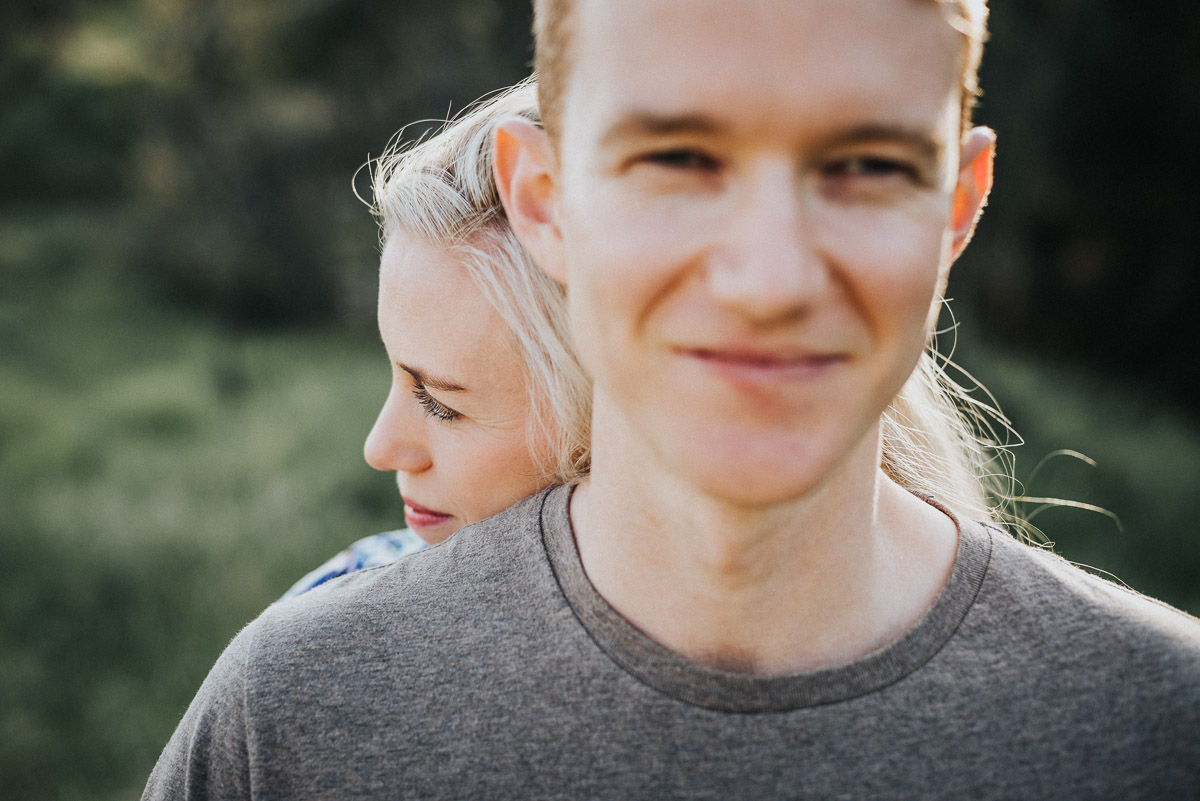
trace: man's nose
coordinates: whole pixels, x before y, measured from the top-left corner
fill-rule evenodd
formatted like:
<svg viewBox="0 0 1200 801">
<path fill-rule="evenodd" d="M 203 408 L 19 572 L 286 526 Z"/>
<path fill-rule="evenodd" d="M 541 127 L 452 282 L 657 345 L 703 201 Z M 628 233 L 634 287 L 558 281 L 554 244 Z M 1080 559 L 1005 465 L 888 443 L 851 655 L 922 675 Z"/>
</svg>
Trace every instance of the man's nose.
<svg viewBox="0 0 1200 801">
<path fill-rule="evenodd" d="M 426 441 L 425 419 L 410 393 L 393 385 L 386 401 L 366 440 L 364 447 L 364 457 L 368 464 L 377 470 L 416 473 L 427 469 L 432 466 L 431 452 Z"/>
<path fill-rule="evenodd" d="M 828 290 L 831 280 L 829 267 L 817 243 L 812 205 L 793 163 L 781 159 L 760 165 L 746 176 L 733 197 L 731 212 L 719 241 L 712 254 L 708 270 L 711 290 L 719 301 L 755 323 L 769 323 L 801 316 Z"/>
</svg>

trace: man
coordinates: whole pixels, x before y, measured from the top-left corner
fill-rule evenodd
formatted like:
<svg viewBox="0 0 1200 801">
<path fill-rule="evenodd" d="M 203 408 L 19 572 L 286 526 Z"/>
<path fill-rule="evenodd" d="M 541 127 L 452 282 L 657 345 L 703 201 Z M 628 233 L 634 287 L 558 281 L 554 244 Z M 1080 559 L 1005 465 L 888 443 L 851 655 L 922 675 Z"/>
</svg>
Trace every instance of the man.
<svg viewBox="0 0 1200 801">
<path fill-rule="evenodd" d="M 566 284 L 577 345 L 596 386 L 591 479 L 540 494 L 420 555 L 275 607 L 242 633 L 218 663 L 153 777 L 146 797 L 281 798 L 1162 798 L 1200 795 L 1200 627 L 1195 620 L 1104 583 L 899 487 L 880 471 L 881 419 L 923 350 L 950 265 L 967 243 L 989 187 L 993 134 L 965 124 L 983 24 L 983 4 L 906 0 L 568 0 L 538 5 L 538 56 L 546 129 L 514 120 L 497 137 L 497 175 L 511 224 L 545 271 Z"/>
</svg>

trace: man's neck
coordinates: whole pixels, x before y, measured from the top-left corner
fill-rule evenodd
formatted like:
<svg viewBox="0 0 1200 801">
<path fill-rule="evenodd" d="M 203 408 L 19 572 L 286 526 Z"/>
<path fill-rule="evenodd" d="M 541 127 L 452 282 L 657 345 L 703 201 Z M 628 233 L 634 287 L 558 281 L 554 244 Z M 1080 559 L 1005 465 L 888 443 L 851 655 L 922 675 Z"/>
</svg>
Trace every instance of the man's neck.
<svg viewBox="0 0 1200 801">
<path fill-rule="evenodd" d="M 658 467 L 624 437 L 602 438 L 623 432 L 601 431 L 597 443 L 626 441 L 624 447 L 596 448 L 591 479 L 572 496 L 571 517 L 584 569 L 599 593 L 625 618 L 655 640 L 695 662 L 731 671 L 770 674 L 793 673 L 847 663 L 900 637 L 927 610 L 950 573 L 957 539 L 952 520 L 884 478 L 878 467 L 877 433 L 869 438 L 815 490 L 798 499 L 763 507 L 740 507 L 689 486 L 686 480 Z"/>
</svg>

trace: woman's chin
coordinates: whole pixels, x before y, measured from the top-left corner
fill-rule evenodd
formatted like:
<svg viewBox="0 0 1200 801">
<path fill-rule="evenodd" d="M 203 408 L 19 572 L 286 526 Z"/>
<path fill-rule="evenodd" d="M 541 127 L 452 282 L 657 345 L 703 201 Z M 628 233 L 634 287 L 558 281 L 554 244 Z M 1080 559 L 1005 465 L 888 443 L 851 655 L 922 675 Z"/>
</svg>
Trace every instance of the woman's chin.
<svg viewBox="0 0 1200 801">
<path fill-rule="evenodd" d="M 406 508 L 406 523 L 408 527 L 429 545 L 437 544 L 447 539 L 463 525 L 456 517 L 445 515 L 439 515 L 419 513 Z"/>
</svg>

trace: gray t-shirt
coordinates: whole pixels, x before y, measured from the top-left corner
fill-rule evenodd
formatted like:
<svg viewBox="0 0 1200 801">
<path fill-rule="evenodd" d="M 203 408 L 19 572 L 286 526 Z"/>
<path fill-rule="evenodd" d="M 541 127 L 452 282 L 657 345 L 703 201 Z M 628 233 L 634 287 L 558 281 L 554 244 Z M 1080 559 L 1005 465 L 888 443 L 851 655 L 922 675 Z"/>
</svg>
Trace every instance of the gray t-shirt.
<svg viewBox="0 0 1200 801">
<path fill-rule="evenodd" d="M 238 635 L 210 673 L 155 768 L 144 799 L 766 799 L 1200 799 L 1200 621 L 1111 584 L 986 526 L 961 521 L 958 553 L 949 581 L 928 613 L 903 638 L 853 663 L 829 670 L 782 677 L 756 677 L 699 667 L 654 643 L 614 612 L 590 585 L 580 563 L 567 517 L 566 487 L 538 494 L 436 546 L 394 564 L 349 575 L 270 609 Z"/>
</svg>

